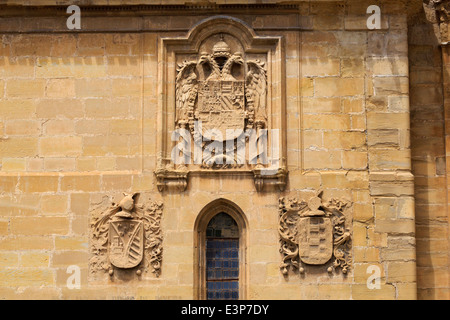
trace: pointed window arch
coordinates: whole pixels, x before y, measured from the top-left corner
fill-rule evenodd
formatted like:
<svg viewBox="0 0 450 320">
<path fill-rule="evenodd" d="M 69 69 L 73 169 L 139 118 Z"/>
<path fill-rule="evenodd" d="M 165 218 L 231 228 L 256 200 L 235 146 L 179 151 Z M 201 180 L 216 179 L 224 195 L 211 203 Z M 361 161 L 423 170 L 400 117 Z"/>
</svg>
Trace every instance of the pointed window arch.
<svg viewBox="0 0 450 320">
<path fill-rule="evenodd" d="M 247 278 L 246 273 L 247 238 L 246 234 L 248 224 L 244 214 L 240 208 L 231 201 L 224 199 L 218 199 L 205 206 L 201 211 L 197 219 L 195 226 L 196 236 L 194 240 L 195 246 L 195 264 L 194 268 L 195 272 L 195 289 L 194 296 L 198 299 L 204 300 L 209 299 L 213 300 L 222 299 L 246 299 Z"/>
</svg>

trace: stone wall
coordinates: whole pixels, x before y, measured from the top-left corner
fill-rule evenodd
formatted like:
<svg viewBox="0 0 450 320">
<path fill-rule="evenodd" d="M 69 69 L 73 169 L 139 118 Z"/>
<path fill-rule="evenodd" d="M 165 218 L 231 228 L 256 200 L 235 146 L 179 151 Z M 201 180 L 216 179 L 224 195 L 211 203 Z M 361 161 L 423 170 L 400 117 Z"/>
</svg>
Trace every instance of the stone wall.
<svg viewBox="0 0 450 320">
<path fill-rule="evenodd" d="M 143 16 L 126 10 L 121 15 L 106 17 L 101 10 L 86 10 L 82 31 L 68 31 L 65 26 L 67 14 L 60 8 L 33 11 L 36 16 L 27 18 L 5 17 L 0 23 L 2 41 L 0 63 L 0 152 L 1 158 L 0 193 L 0 296 L 7 298 L 44 298 L 61 299 L 94 298 L 193 299 L 198 289 L 195 245 L 197 237 L 195 227 L 200 212 L 218 198 L 231 202 L 244 213 L 246 274 L 243 291 L 247 299 L 417 299 L 416 280 L 421 298 L 443 297 L 447 289 L 433 291 L 438 285 L 426 276 L 430 270 L 437 270 L 448 283 L 448 254 L 427 247 L 448 240 L 448 226 L 444 227 L 446 216 L 437 209 L 445 206 L 445 165 L 441 118 L 426 110 L 431 84 L 440 81 L 438 50 L 431 51 L 418 40 L 408 40 L 408 8 L 404 1 L 382 1 L 381 30 L 368 30 L 366 26 L 368 1 L 310 2 L 277 6 L 203 8 L 147 8 Z M 158 137 L 155 133 L 165 119 L 159 103 L 170 93 L 161 91 L 157 73 L 165 70 L 161 55 L 161 38 L 185 37 L 194 26 L 216 14 L 233 17 L 260 36 L 282 38 L 282 78 L 279 85 L 284 87 L 285 129 L 288 178 L 285 191 L 269 188 L 257 192 L 252 176 L 215 174 L 190 176 L 186 191 L 158 190 L 154 171 L 157 166 Z M 124 279 L 117 279 L 106 274 L 98 278 L 91 276 L 89 262 L 93 258 L 91 220 L 96 213 L 103 212 L 122 199 L 122 192 L 140 192 L 139 205 L 158 200 L 163 204 L 162 230 L 163 244 L 161 275 L 157 277 L 150 272 Z M 352 264 L 348 274 L 326 272 L 330 265 L 306 267 L 304 274 L 291 271 L 286 277 L 280 272 L 279 232 L 279 197 L 309 200 L 321 189 L 323 200 L 345 199 L 352 204 L 348 213 L 350 220 Z M 68 266 L 81 267 L 81 289 L 67 288 Z M 380 269 L 381 283 L 379 289 L 368 289 L 369 268 L 374 266 Z M 421 65 L 430 53 L 438 55 L 428 69 Z M 433 106 L 442 113 L 441 92 L 434 92 L 437 100 Z M 433 145 L 421 134 L 424 125 L 428 136 L 434 136 Z M 417 270 L 416 265 L 416 210 L 417 214 Z M 410 139 L 410 97 L 411 111 L 412 149 Z M 436 130 L 428 131 L 431 123 L 436 124 Z M 25 12 L 13 6 L 10 12 Z M 428 235 L 441 234 L 437 239 Z"/>
<path fill-rule="evenodd" d="M 416 230 L 418 277 L 418 298 L 425 299 L 446 298 L 445 292 L 448 265 L 447 218 L 446 202 L 447 196 L 445 158 L 444 113 L 443 106 L 442 73 L 442 62 L 439 42 L 433 31 L 433 26 L 420 15 L 413 23 L 409 32 L 410 81 L 411 99 L 411 116 L 413 173 L 415 177 L 416 223 Z"/>
</svg>

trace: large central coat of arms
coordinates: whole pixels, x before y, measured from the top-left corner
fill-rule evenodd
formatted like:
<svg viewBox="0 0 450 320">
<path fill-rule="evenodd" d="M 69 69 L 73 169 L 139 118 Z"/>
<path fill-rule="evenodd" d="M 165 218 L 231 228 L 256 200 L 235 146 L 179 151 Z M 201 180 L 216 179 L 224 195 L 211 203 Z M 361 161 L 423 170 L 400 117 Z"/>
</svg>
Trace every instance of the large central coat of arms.
<svg viewBox="0 0 450 320">
<path fill-rule="evenodd" d="M 194 121 L 200 121 L 202 126 L 201 133 L 209 141 L 214 132 L 220 131 L 223 140 L 237 138 L 232 135 L 227 135 L 227 130 L 253 128 L 255 124 L 259 127 L 265 127 L 267 120 L 266 106 L 267 92 L 267 76 L 264 62 L 257 60 L 244 61 L 243 53 L 239 52 L 232 53 L 228 44 L 222 39 L 212 47 L 212 53 L 202 52 L 198 61 L 184 62 L 178 66 L 176 82 L 176 124 L 180 127 L 190 128 L 194 132 Z"/>
<path fill-rule="evenodd" d="M 267 167 L 267 130 L 267 100 L 267 72 L 265 68 L 265 63 L 257 59 L 246 60 L 243 53 L 238 51 L 233 53 L 230 47 L 221 35 L 220 40 L 213 46 L 210 53 L 206 52 L 200 52 L 198 61 L 188 61 L 178 64 L 176 80 L 176 113 L 175 118 L 176 128 L 184 130 L 191 134 L 182 136 L 186 141 L 193 138 L 194 148 L 201 149 L 198 154 L 192 153 L 190 147 L 175 151 L 175 158 L 183 153 L 184 162 L 178 163 L 177 170 L 187 170 L 187 163 L 199 164 L 202 169 L 237 169 L 249 164 L 251 168 L 261 169 Z M 252 135 L 256 139 L 254 151 L 245 162 L 245 142 Z"/>
<path fill-rule="evenodd" d="M 175 188 L 180 191 L 186 190 L 190 176 L 204 177 L 213 175 L 222 176 L 238 174 L 246 179 L 252 177 L 257 191 L 262 191 L 265 186 L 283 191 L 287 183 L 286 111 L 286 88 L 284 71 L 286 66 L 285 52 L 282 37 L 276 36 L 259 35 L 244 22 L 233 17 L 220 16 L 206 19 L 191 29 L 185 37 L 161 37 L 160 42 L 161 46 L 158 79 L 159 90 L 157 127 L 159 136 L 155 172 L 158 190 L 162 192 L 171 188 Z"/>
</svg>

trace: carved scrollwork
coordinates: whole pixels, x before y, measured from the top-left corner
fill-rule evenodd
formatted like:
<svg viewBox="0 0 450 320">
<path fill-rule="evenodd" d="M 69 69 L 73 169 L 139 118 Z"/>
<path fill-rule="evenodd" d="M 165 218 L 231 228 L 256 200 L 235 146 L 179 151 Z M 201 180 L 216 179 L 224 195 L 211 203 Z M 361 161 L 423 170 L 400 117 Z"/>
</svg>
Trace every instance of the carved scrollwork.
<svg viewBox="0 0 450 320">
<path fill-rule="evenodd" d="M 161 221 L 163 204 L 159 202 L 149 202 L 144 204 L 136 205 L 136 201 L 139 196 L 137 193 L 129 194 L 124 194 L 124 198 L 117 204 L 113 204 L 105 212 L 94 212 L 91 221 L 91 245 L 90 274 L 95 274 L 99 272 L 108 272 L 111 277 L 114 273 L 114 269 L 128 270 L 135 270 L 138 275 L 151 270 L 158 278 L 161 272 L 162 252 L 162 245 L 163 237 L 161 227 Z"/>
<path fill-rule="evenodd" d="M 351 267 L 351 234 L 347 219 L 344 213 L 346 209 L 350 206 L 349 202 L 344 200 L 332 199 L 326 202 L 321 199 L 322 191 L 319 191 L 316 196 L 306 201 L 302 200 L 279 198 L 279 220 L 280 252 L 282 255 L 282 261 L 280 267 L 282 274 L 287 276 L 290 269 L 296 269 L 301 273 L 305 273 L 305 265 L 324 265 L 332 261 L 331 266 L 327 269 L 329 273 L 340 268 L 345 275 Z"/>
</svg>

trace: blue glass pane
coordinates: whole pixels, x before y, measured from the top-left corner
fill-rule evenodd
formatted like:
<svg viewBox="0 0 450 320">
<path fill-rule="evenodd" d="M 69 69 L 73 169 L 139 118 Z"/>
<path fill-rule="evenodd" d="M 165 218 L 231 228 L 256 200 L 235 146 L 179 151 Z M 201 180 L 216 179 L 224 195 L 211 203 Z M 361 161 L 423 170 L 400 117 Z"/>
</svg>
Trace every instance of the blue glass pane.
<svg viewBox="0 0 450 320">
<path fill-rule="evenodd" d="M 207 285 L 207 299 L 238 299 L 239 283 L 237 279 L 239 278 L 239 239 L 227 239 L 219 238 L 217 239 L 207 239 L 206 267 Z"/>
</svg>

